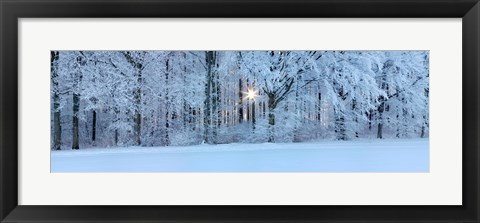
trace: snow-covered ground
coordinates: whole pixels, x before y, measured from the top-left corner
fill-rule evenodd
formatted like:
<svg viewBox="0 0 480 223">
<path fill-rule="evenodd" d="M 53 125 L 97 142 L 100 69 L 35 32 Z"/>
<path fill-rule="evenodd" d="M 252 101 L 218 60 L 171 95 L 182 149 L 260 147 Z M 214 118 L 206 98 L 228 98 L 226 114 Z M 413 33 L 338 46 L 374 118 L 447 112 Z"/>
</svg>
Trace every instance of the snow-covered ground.
<svg viewBox="0 0 480 223">
<path fill-rule="evenodd" d="M 429 139 L 391 139 L 387 140 L 332 141 L 308 143 L 275 143 L 253 144 L 233 144 L 161 147 L 97 148 L 91 149 L 51 151 L 51 172 L 429 172 Z"/>
</svg>

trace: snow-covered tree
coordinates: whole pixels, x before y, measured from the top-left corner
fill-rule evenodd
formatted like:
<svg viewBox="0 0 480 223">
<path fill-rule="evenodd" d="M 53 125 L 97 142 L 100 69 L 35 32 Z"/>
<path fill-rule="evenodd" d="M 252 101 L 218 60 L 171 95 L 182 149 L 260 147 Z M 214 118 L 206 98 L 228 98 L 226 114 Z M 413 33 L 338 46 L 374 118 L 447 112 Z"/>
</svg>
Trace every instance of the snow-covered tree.
<svg viewBox="0 0 480 223">
<path fill-rule="evenodd" d="M 429 115 L 429 51 L 51 51 L 51 63 L 52 149 L 106 146 L 158 146 L 230 143 L 281 142 L 298 142 L 320 140 L 354 140 L 358 138 L 428 137 Z"/>
<path fill-rule="evenodd" d="M 275 116 L 277 112 L 277 107 L 283 104 L 290 95 L 297 90 L 306 86 L 317 78 L 311 76 L 315 74 L 314 53 L 303 51 L 250 51 L 241 53 L 242 61 L 242 67 L 254 81 L 257 85 L 265 94 L 267 98 L 268 112 L 268 122 L 270 130 L 268 140 L 270 142 L 275 142 L 274 136 L 276 121 Z"/>
</svg>

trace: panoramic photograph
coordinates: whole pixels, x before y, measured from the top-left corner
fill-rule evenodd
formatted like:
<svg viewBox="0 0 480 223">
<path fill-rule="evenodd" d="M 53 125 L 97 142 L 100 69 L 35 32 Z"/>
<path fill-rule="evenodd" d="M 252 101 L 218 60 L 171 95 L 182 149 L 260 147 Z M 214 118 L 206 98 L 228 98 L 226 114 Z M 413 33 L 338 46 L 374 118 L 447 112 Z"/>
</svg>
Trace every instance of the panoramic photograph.
<svg viewBox="0 0 480 223">
<path fill-rule="evenodd" d="M 51 120 L 50 136 L 51 172 L 356 172 L 429 172 L 429 51 L 307 51 L 303 50 L 287 51 L 157 51 L 72 51 L 61 50 L 50 52 L 51 83 L 50 92 Z"/>
</svg>

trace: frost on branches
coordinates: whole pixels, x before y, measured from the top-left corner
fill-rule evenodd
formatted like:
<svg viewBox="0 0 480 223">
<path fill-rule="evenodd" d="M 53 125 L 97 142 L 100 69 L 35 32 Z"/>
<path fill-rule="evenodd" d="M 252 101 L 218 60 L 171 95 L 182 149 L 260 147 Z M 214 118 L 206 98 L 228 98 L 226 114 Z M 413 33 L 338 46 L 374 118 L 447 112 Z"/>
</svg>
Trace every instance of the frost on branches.
<svg viewBox="0 0 480 223">
<path fill-rule="evenodd" d="M 421 138 L 429 136 L 429 51 L 51 51 L 51 137 L 52 149 L 79 149 L 86 147 L 158 146 L 213 144 L 277 142 L 306 142 L 328 140 L 354 140 L 358 138 Z"/>
</svg>

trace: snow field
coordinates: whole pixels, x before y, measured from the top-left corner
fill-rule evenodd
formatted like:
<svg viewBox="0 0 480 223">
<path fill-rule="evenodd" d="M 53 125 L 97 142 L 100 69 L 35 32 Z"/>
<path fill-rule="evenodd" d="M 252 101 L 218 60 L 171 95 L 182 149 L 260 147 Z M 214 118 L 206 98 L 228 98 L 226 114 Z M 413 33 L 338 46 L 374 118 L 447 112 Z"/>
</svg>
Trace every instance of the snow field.
<svg viewBox="0 0 480 223">
<path fill-rule="evenodd" d="M 329 141 L 321 142 L 295 143 L 232 144 L 160 147 L 95 148 L 90 149 L 51 151 L 51 172 L 429 172 L 429 139 L 388 139 L 383 140 Z"/>
</svg>

